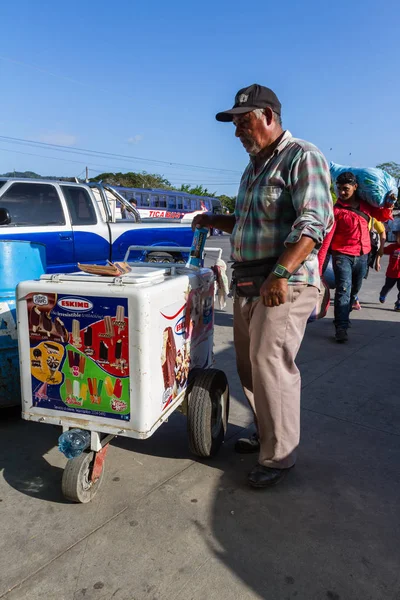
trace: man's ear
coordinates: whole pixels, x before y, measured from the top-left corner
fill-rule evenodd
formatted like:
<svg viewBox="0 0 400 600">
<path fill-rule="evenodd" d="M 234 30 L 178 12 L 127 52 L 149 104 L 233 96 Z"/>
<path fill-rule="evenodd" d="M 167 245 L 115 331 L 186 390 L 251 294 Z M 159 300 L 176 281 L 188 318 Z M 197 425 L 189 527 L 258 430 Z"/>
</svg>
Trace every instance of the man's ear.
<svg viewBox="0 0 400 600">
<path fill-rule="evenodd" d="M 270 107 L 266 107 L 264 110 L 264 112 L 268 126 L 271 125 L 271 124 L 273 120 L 273 111 Z"/>
</svg>

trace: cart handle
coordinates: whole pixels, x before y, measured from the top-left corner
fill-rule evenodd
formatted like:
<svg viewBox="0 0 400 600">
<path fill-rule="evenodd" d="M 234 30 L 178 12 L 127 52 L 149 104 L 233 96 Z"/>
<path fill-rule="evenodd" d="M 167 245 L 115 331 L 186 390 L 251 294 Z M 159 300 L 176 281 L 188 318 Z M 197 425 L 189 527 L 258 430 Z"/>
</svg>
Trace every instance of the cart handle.
<svg viewBox="0 0 400 600">
<path fill-rule="evenodd" d="M 134 251 L 155 252 L 159 251 L 162 252 L 176 252 L 189 253 L 192 247 L 174 246 L 149 246 L 133 245 L 128 247 L 127 251 L 124 258 L 124 262 L 129 262 L 128 260 L 130 253 Z M 206 247 L 204 253 L 205 257 L 208 252 L 218 253 L 217 260 L 222 258 L 222 248 L 210 247 Z"/>
</svg>

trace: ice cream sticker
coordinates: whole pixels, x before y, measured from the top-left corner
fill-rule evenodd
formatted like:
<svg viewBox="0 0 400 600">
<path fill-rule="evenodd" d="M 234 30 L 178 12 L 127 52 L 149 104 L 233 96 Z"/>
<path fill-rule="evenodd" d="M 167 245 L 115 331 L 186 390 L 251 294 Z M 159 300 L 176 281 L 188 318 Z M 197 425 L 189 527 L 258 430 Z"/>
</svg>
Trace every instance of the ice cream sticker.
<svg viewBox="0 0 400 600">
<path fill-rule="evenodd" d="M 33 396 L 34 406 L 119 419 L 130 420 L 128 311 L 127 300 L 123 298 L 82 297 L 78 296 L 34 293 L 27 297 L 31 349 L 30 353 Z"/>
</svg>

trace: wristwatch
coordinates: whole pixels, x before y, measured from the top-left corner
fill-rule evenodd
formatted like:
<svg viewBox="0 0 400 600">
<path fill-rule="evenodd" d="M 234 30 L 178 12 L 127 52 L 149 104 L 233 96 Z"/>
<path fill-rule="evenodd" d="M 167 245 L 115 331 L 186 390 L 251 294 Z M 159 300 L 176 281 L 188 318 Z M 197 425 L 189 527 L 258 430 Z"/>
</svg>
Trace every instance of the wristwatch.
<svg viewBox="0 0 400 600">
<path fill-rule="evenodd" d="M 292 273 L 286 269 L 283 265 L 277 264 L 279 265 L 276 265 L 273 271 L 273 273 L 276 277 L 281 278 L 289 279 L 292 275 Z"/>
</svg>

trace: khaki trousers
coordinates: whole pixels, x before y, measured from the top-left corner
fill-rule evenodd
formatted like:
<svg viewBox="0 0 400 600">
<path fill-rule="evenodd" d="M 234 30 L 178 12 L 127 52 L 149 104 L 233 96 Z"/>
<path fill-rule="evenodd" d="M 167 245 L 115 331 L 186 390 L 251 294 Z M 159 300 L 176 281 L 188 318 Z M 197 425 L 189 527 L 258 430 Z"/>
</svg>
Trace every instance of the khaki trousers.
<svg viewBox="0 0 400 600">
<path fill-rule="evenodd" d="M 288 298 L 285 303 L 277 307 L 265 307 L 261 299 L 249 302 L 244 298 L 234 297 L 234 338 L 238 373 L 247 399 L 253 411 L 260 440 L 260 448 L 259 463 L 265 466 L 277 468 L 288 468 L 294 465 L 300 438 L 300 405 L 301 379 L 295 360 L 303 338 L 308 318 L 316 304 L 318 295 L 318 288 L 306 285 L 289 285 Z"/>
</svg>

